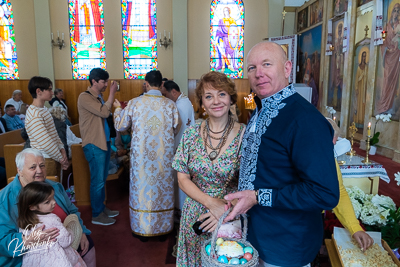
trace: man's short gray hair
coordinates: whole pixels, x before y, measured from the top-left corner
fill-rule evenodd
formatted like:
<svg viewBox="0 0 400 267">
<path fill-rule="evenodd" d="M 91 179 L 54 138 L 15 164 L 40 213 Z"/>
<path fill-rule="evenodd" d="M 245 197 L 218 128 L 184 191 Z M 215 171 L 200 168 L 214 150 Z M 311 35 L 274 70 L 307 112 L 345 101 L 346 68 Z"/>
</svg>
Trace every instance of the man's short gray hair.
<svg viewBox="0 0 400 267">
<path fill-rule="evenodd" d="M 25 164 L 25 159 L 26 155 L 30 154 L 35 156 L 36 157 L 41 157 L 44 159 L 42 152 L 36 149 L 31 148 L 27 148 L 22 151 L 18 153 L 15 160 L 16 164 L 18 170 L 22 170 Z"/>
<path fill-rule="evenodd" d="M 22 94 L 22 91 L 18 89 L 16 90 L 14 90 L 12 96 L 15 96 L 17 94 Z"/>
</svg>

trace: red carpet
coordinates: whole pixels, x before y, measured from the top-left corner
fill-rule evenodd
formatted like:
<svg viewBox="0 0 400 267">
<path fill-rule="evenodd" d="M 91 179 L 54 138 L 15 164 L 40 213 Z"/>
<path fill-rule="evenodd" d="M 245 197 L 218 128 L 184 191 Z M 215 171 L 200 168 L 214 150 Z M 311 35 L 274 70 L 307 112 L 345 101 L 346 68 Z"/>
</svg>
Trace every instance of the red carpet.
<svg viewBox="0 0 400 267">
<path fill-rule="evenodd" d="M 370 155 L 369 157 L 371 160 L 383 165 L 384 169 L 385 168 L 390 179 L 390 183 L 387 183 L 380 179 L 379 185 L 379 189 L 378 194 L 381 195 L 385 195 L 391 197 L 399 208 L 400 204 L 400 188 L 397 183 L 394 179 L 394 175 L 396 172 L 400 172 L 400 163 L 395 162 L 389 158 L 379 155 Z M 360 155 L 364 157 L 366 156 L 365 150 L 361 150 L 359 147 L 359 143 L 355 143 L 353 149 Z"/>
<path fill-rule="evenodd" d="M 143 266 L 149 267 L 168 266 L 175 266 L 175 264 L 165 264 L 169 240 L 164 242 L 160 242 L 157 237 L 151 238 L 148 242 L 144 243 L 132 236 L 129 222 L 128 199 L 128 184 L 121 179 L 107 182 L 107 206 L 113 210 L 119 210 L 120 214 L 116 218 L 117 222 L 113 225 L 109 226 L 105 226 L 95 225 L 91 223 L 91 210 L 90 206 L 79 206 L 82 218 L 87 228 L 92 231 L 91 236 L 95 243 L 97 263 L 97 267 L 124 266 L 128 267 Z"/>
<path fill-rule="evenodd" d="M 128 202 L 128 178 L 119 178 L 121 179 L 107 182 L 107 206 L 112 209 L 120 211 L 120 215 L 116 217 L 117 221 L 114 225 L 106 226 L 93 225 L 91 222 L 91 211 L 90 206 L 80 206 L 79 209 L 81 211 L 83 220 L 88 229 L 92 231 L 92 237 L 95 243 L 98 267 L 121 266 L 144 266 L 148 267 L 169 266 L 175 266 L 174 261 L 174 257 L 170 256 L 175 239 L 173 231 L 165 242 L 160 242 L 157 237 L 151 239 L 146 243 L 141 243 L 137 238 L 132 237 L 129 223 Z M 400 171 L 400 164 L 395 162 L 388 158 L 378 155 L 369 157 L 374 161 L 383 165 L 392 181 L 388 184 L 381 180 L 378 193 L 392 197 L 396 204 L 400 206 L 400 189 L 394 181 L 394 173 Z M 365 156 L 365 151 L 360 149 L 357 143 L 354 148 L 360 156 Z M 326 258 L 320 263 L 324 267 L 330 266 Z"/>
</svg>

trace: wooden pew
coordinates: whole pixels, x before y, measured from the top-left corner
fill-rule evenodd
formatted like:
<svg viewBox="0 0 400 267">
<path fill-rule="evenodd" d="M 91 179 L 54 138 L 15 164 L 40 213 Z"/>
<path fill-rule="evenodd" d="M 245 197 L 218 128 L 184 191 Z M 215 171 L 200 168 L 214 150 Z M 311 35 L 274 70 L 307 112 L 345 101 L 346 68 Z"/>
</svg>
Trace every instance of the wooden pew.
<svg viewBox="0 0 400 267">
<path fill-rule="evenodd" d="M 5 159 L 6 173 L 8 179 L 17 175 L 17 167 L 15 161 L 16 155 L 23 150 L 24 146 L 24 144 L 9 144 L 4 146 Z"/>
<path fill-rule="evenodd" d="M 71 146 L 72 162 L 72 167 L 74 180 L 75 198 L 77 205 L 90 205 L 90 172 L 89 165 L 85 157 L 82 146 L 81 144 L 75 144 Z M 118 179 L 123 172 L 123 166 L 121 166 L 116 173 L 108 176 L 107 181 Z M 71 130 L 77 137 L 81 137 L 79 130 L 79 125 L 78 124 L 71 126 Z"/>
<path fill-rule="evenodd" d="M 25 142 L 25 141 L 21 136 L 20 131 L 21 133 L 21 129 L 17 129 L 17 130 L 10 131 L 2 134 L 0 134 L 0 157 L 5 157 L 4 146 L 8 144 L 20 144 Z M 13 177 L 15 175 L 14 173 Z"/>
</svg>

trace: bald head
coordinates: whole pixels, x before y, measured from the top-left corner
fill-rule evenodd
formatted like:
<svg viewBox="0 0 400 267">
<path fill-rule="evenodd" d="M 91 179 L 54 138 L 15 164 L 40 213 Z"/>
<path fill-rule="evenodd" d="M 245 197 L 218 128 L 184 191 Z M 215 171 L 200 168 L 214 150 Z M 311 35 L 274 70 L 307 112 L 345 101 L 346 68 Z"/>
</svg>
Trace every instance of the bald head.
<svg viewBox="0 0 400 267">
<path fill-rule="evenodd" d="M 276 49 L 276 51 L 284 64 L 287 60 L 288 60 L 285 52 L 281 46 L 281 45 L 278 44 L 274 42 L 268 41 L 262 41 L 264 42 L 260 42 L 253 46 L 248 53 L 248 57 L 252 51 L 252 50 L 257 48 L 258 47 L 264 48 L 271 47 L 272 49 Z M 248 64 L 247 59 L 246 60 L 246 64 Z"/>
<path fill-rule="evenodd" d="M 290 75 L 292 66 L 291 61 L 288 61 L 285 53 L 281 46 L 273 42 L 266 41 L 256 44 L 249 52 L 247 58 L 247 69 L 250 85 L 253 91 L 262 99 L 270 96 L 281 90 L 289 84 L 288 79 Z"/>
</svg>

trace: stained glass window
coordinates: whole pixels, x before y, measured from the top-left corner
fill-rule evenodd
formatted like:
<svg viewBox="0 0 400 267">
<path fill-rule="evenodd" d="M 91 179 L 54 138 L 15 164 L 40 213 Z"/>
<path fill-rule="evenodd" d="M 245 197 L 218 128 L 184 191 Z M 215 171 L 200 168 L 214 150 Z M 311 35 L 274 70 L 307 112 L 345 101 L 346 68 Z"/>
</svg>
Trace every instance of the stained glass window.
<svg viewBox="0 0 400 267">
<path fill-rule="evenodd" d="M 124 78 L 129 79 L 143 79 L 146 73 L 157 68 L 157 55 L 156 4 L 156 0 L 121 0 L 122 22 L 123 46 Z"/>
<path fill-rule="evenodd" d="M 18 69 L 16 48 L 14 30 L 14 26 L 12 6 L 10 0 L 4 0 L 0 2 L 0 79 L 6 80 L 10 80 L 19 79 Z"/>
<path fill-rule="evenodd" d="M 70 29 L 71 51 L 72 61 L 73 79 L 87 79 L 92 68 L 106 68 L 106 61 L 104 29 L 103 0 L 69 0 L 69 17 Z"/>
<path fill-rule="evenodd" d="M 243 78 L 243 63 L 244 53 L 243 49 L 244 45 L 244 6 L 242 0 L 214 0 L 211 2 L 210 15 L 210 67 L 212 71 L 218 71 L 224 73 L 231 78 Z"/>
</svg>

